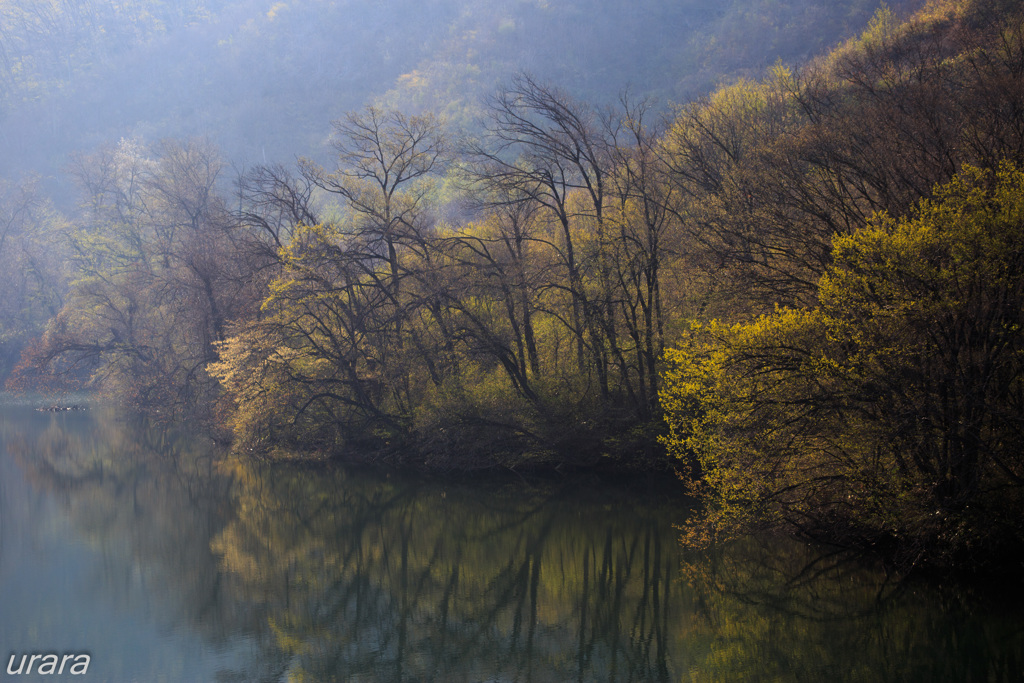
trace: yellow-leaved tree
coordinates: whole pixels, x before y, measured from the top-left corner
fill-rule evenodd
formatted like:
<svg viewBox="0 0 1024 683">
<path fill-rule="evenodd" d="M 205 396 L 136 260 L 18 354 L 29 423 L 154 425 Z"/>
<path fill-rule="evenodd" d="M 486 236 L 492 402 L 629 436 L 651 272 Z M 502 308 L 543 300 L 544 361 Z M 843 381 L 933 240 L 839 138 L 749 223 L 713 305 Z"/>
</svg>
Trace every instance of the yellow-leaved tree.
<svg viewBox="0 0 1024 683">
<path fill-rule="evenodd" d="M 1017 523 L 1024 506 L 1024 330 L 1024 171 L 1008 162 L 995 170 L 967 168 L 901 219 L 879 214 L 864 228 L 834 239 L 833 262 L 818 284 L 818 305 L 811 310 L 780 309 L 755 321 L 730 327 L 711 324 L 694 332 L 685 346 L 669 352 L 662 397 L 670 432 L 665 442 L 676 456 L 692 458 L 700 479 L 695 488 L 708 504 L 706 516 L 690 530 L 693 542 L 765 526 L 795 530 L 805 536 L 852 546 L 878 548 L 905 564 L 953 561 L 963 553 L 1006 543 L 1019 548 L 1023 540 Z"/>
</svg>

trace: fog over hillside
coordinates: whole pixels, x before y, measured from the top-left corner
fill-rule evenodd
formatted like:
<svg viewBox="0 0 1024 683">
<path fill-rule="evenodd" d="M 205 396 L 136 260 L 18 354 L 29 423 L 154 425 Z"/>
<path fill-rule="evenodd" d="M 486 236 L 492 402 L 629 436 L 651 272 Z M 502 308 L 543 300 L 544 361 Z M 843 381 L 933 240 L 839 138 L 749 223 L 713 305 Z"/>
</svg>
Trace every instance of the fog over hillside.
<svg viewBox="0 0 1024 683">
<path fill-rule="evenodd" d="M 682 537 L 695 550 L 769 529 L 869 555 L 900 572 L 979 571 L 1018 580 L 1024 552 L 1024 78 L 1024 2 L 1017 0 L 814 1 L 808 0 L 494 0 L 363 3 L 346 0 L 0 0 L 0 378 L 6 391 L 52 394 L 48 409 L 63 412 L 73 391 L 156 420 L 199 428 L 241 458 L 298 461 L 348 460 L 421 470 L 644 473 L 686 480 L 701 507 Z"/>
<path fill-rule="evenodd" d="M 860 29 L 880 4 L 877 0 L 639 0 L 635 2 L 518 0 L 425 0 L 370 3 L 347 0 L 151 0 L 0 0 L 0 176 L 12 180 L 32 171 L 53 182 L 73 151 L 89 151 L 104 143 L 135 137 L 150 142 L 166 137 L 208 136 L 239 167 L 262 161 L 291 163 L 297 155 L 318 156 L 333 119 L 370 101 L 384 101 L 408 112 L 430 109 L 458 124 L 472 125 L 481 99 L 514 72 L 526 71 L 594 104 L 613 102 L 621 90 L 656 98 L 662 106 L 685 101 L 738 76 L 755 76 L 779 59 L 789 63 L 806 60 Z M 897 9 L 910 10 L 921 1 L 892 2 Z"/>
</svg>

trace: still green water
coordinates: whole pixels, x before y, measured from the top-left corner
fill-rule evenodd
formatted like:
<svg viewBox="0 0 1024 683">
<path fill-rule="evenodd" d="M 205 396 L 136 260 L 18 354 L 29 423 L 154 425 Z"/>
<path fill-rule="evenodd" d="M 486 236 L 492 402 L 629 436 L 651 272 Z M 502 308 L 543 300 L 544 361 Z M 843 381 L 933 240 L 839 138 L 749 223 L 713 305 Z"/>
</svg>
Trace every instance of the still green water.
<svg viewBox="0 0 1024 683">
<path fill-rule="evenodd" d="M 706 557 L 681 553 L 675 528 L 691 510 L 663 488 L 592 479 L 528 480 L 516 476 L 447 480 L 352 468 L 263 465 L 223 460 L 208 442 L 103 409 L 51 414 L 7 397 L 0 412 L 0 680 L 189 681 L 1008 681 L 1024 679 L 1024 612 L 1016 597 L 954 585 L 909 585 L 824 550 L 772 539 L 735 544 Z M 5 671 L 10 656 L 28 653 L 89 653 L 91 660 L 86 676 L 10 676 Z"/>
</svg>

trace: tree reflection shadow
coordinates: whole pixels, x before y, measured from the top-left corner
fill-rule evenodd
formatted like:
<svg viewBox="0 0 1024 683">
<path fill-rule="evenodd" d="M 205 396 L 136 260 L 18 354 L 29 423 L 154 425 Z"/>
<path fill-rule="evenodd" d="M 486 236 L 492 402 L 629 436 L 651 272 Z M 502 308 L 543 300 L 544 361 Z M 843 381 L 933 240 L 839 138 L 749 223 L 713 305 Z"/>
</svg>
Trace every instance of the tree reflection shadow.
<svg viewBox="0 0 1024 683">
<path fill-rule="evenodd" d="M 57 500 L 76 531 L 104 558 L 90 585 L 107 600 L 131 612 L 142 598 L 169 631 L 187 626 L 215 648 L 243 639 L 255 648 L 246 662 L 222 665 L 218 680 L 485 681 L 984 680 L 1016 680 L 1024 667 L 1024 631 L 1017 601 L 995 602 L 952 582 L 940 586 L 905 583 L 851 556 L 774 537 L 750 538 L 701 555 L 680 552 L 675 528 L 689 510 L 668 496 L 651 499 L 591 481 L 514 481 L 498 478 L 450 482 L 363 469 L 225 461 L 202 439 L 98 411 L 0 420 L 0 440 L 32 486 Z M 7 513 L 32 514 L 31 493 L 2 481 L 0 533 L 6 533 Z"/>
<path fill-rule="evenodd" d="M 241 593 L 270 601 L 271 627 L 278 646 L 292 656 L 290 674 L 315 680 L 669 680 L 679 670 L 670 653 L 678 651 L 679 624 L 686 612 L 678 576 L 678 557 L 668 517 L 653 508 L 645 513 L 622 515 L 621 502 L 580 506 L 585 493 L 547 484 L 527 490 L 477 483 L 456 485 L 349 470 L 331 470 L 316 474 L 286 466 L 257 468 L 249 465 L 238 468 L 244 484 L 236 490 L 240 514 L 215 542 Z"/>
<path fill-rule="evenodd" d="M 947 681 L 1018 681 L 1024 660 L 1024 629 L 1019 619 L 1019 597 L 996 602 L 959 583 L 938 584 L 897 577 L 857 553 L 808 545 L 792 539 L 767 536 L 736 541 L 706 553 L 687 554 L 682 570 L 697 599 L 698 611 L 711 637 L 699 660 L 692 661 L 691 672 L 701 672 L 700 680 L 719 681 L 750 680 Z"/>
</svg>

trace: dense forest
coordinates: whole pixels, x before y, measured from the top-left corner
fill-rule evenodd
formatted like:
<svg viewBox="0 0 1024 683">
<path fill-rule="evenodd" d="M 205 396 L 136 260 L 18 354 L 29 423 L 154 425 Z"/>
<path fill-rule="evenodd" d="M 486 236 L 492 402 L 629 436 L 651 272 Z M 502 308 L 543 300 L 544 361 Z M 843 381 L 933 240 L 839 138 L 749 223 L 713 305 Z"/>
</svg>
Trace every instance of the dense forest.
<svg viewBox="0 0 1024 683">
<path fill-rule="evenodd" d="M 820 43 L 803 40 L 789 25 L 814 16 L 838 38 L 868 3 L 690 3 L 671 9 L 657 2 L 640 14 L 668 26 L 696 26 L 689 41 L 629 36 L 645 45 L 643 66 L 601 51 L 634 16 L 608 3 L 522 3 L 502 14 L 487 2 L 432 7 L 422 43 L 377 41 L 372 49 L 410 51 L 357 76 L 389 84 L 371 104 L 332 113 L 328 149 L 292 162 L 230 163 L 215 138 L 243 162 L 315 136 L 309 122 L 341 86 L 327 79 L 304 108 L 300 81 L 254 69 L 258 89 L 285 92 L 268 107 L 238 91 L 220 91 L 225 108 L 165 109 L 182 127 L 141 124 L 177 134 L 197 125 L 207 137 L 131 135 L 85 148 L 64 149 L 61 111 L 85 87 L 108 107 L 102 64 L 165 59 L 180 32 L 219 32 L 251 15 L 255 3 L 125 3 L 72 21 L 71 9 L 96 9 L 70 0 L 36 5 L 5 1 L 0 10 L 32 27 L 47 17 L 79 32 L 45 50 L 46 41 L 4 40 L 4 101 L 11 120 L 51 111 L 48 154 L 68 153 L 61 176 L 5 180 L 0 187 L 3 347 L 11 388 L 85 386 L 165 418 L 198 420 L 242 451 L 272 457 L 337 455 L 442 469 L 592 467 L 679 470 L 706 507 L 686 536 L 695 545 L 764 527 L 881 553 L 907 567 L 1018 553 L 1021 548 L 1024 418 L 1024 7 L 1008 0 L 937 0 L 914 12 L 879 8 L 861 34 L 800 65 Z M 200 51 L 178 64 L 184 84 L 202 61 L 211 88 L 279 40 L 320 46 L 321 68 L 338 79 L 337 56 L 312 25 L 270 34 L 268 26 L 316 9 L 329 18 L 349 7 L 312 1 L 272 7 L 216 43 L 239 61 L 206 60 Z M 218 133 L 249 116 L 278 131 L 257 155 Z M 527 34 L 539 41 L 531 62 L 512 70 L 502 56 Z M 47 196 L 49 187 L 74 183 L 82 199 L 73 211 Z M 741 38 L 742 19 L 763 29 L 759 43 Z M 650 93 L 685 101 L 666 110 Z M 248 145 L 261 135 L 241 126 Z M 582 22 L 591 13 L 614 23 Z"/>
</svg>

